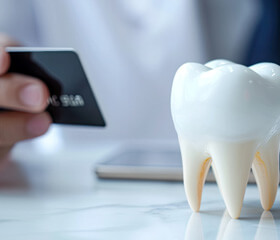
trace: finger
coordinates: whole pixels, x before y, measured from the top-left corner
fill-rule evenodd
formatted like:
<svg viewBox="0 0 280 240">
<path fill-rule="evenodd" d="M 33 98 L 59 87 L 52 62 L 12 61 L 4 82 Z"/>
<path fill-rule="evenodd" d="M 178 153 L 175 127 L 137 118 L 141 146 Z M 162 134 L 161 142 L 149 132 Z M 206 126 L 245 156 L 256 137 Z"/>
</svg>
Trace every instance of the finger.
<svg viewBox="0 0 280 240">
<path fill-rule="evenodd" d="M 0 147 L 10 146 L 14 144 L 19 141 L 23 140 L 37 137 L 43 135 L 48 129 L 52 121 L 50 115 L 46 112 L 36 114 L 17 112 L 2 112 L 0 115 Z"/>
<path fill-rule="evenodd" d="M 32 77 L 19 74 L 7 74 L 0 77 L 0 107 L 16 110 L 24 111 L 29 112 L 33 112 L 33 113 L 42 111 L 46 108 L 49 95 L 48 87 L 41 81 L 37 79 Z"/>
<path fill-rule="evenodd" d="M 3 160 L 7 160 L 7 158 L 6 158 L 9 154 L 13 146 L 13 144 L 10 145 L 6 146 L 3 146 L 5 147 L 0 146 L 0 169 L 2 168 Z"/>
<path fill-rule="evenodd" d="M 20 46 L 19 42 L 18 42 L 12 38 L 7 35 L 3 33 L 0 33 L 0 45 L 1 47 L 16 46 Z"/>
<path fill-rule="evenodd" d="M 10 65 L 10 57 L 8 53 L 7 53 L 3 47 L 0 47 L 0 75 L 2 75 L 7 72 L 8 69 Z"/>
</svg>

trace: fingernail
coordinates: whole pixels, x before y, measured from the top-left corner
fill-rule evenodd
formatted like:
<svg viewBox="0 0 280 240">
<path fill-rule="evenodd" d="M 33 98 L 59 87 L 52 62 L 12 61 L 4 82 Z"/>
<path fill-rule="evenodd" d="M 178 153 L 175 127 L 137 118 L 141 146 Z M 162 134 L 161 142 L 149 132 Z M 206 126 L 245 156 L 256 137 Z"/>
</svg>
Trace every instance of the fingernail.
<svg viewBox="0 0 280 240">
<path fill-rule="evenodd" d="M 20 90 L 19 97 L 22 103 L 27 106 L 34 107 L 41 106 L 42 104 L 43 97 L 42 96 L 42 89 L 39 85 L 33 84 L 29 84 L 22 89 Z"/>
<path fill-rule="evenodd" d="M 27 132 L 32 136 L 34 137 L 39 136 L 45 133 L 48 129 L 51 122 L 50 116 L 45 113 L 43 113 L 38 115 L 37 115 L 30 119 L 27 124 L 26 129 L 27 127 Z"/>
</svg>

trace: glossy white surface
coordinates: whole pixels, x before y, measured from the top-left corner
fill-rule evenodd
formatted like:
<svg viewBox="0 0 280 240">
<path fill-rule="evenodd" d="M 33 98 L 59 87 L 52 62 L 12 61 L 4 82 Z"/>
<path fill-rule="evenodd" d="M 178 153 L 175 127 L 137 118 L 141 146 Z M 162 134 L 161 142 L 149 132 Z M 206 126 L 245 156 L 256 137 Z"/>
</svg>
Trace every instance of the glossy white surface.
<svg viewBox="0 0 280 240">
<path fill-rule="evenodd" d="M 280 223 L 280 205 L 278 196 L 274 206 L 270 212 L 263 212 L 259 200 L 258 192 L 255 185 L 248 185 L 240 220 L 232 220 L 224 213 L 225 205 L 215 184 L 206 184 L 203 192 L 201 213 L 192 213 L 187 203 L 182 183 L 166 182 L 124 181 L 98 180 L 92 173 L 93 165 L 120 145 L 117 143 L 90 143 L 89 139 L 79 139 L 75 144 L 66 146 L 62 144 L 55 150 L 34 147 L 39 143 L 29 142 L 18 145 L 13 152 L 10 161 L 2 161 L 0 171 L 0 239 L 10 240 L 29 239 L 27 240 L 54 239 L 119 239 L 123 240 L 130 239 L 252 239 L 279 239 L 280 231 L 277 227 Z"/>
<path fill-rule="evenodd" d="M 196 63 L 186 63 L 180 67 L 176 73 L 173 81 L 171 97 L 171 109 L 175 127 L 179 135 L 193 141 L 194 140 L 199 144 L 207 145 L 210 141 L 246 141 L 257 140 L 262 144 L 276 134 L 279 133 L 280 127 L 279 121 L 280 117 L 279 103 L 280 99 L 279 93 L 280 89 L 280 66 L 273 63 L 261 63 L 248 67 L 225 60 L 213 60 L 204 65 Z"/>
</svg>

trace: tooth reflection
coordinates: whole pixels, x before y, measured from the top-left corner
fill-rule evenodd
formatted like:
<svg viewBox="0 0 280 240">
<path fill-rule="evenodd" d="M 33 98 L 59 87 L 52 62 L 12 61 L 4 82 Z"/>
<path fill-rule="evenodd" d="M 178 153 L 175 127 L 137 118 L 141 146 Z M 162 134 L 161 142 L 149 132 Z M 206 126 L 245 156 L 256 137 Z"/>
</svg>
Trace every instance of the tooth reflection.
<svg viewBox="0 0 280 240">
<path fill-rule="evenodd" d="M 200 240 L 204 239 L 230 240 L 234 240 L 251 239 L 260 240 L 264 239 L 275 240 L 279 239 L 278 234 L 278 230 L 275 222 L 272 213 L 268 211 L 264 211 L 261 216 L 258 224 L 259 213 L 251 212 L 251 218 L 244 220 L 232 219 L 226 209 L 221 217 L 220 224 L 218 223 L 219 219 L 214 215 L 205 214 L 197 213 L 192 213 L 188 221 L 186 228 L 185 236 L 185 240 L 196 239 Z M 218 224 L 219 226 L 217 234 L 213 231 Z M 202 223 L 203 221 L 208 224 L 203 225 Z"/>
<path fill-rule="evenodd" d="M 203 234 L 203 230 L 201 218 L 200 213 L 192 213 L 188 222 L 185 234 L 185 240 L 195 239 L 198 240 L 202 240 L 204 239 Z"/>
<path fill-rule="evenodd" d="M 225 211 L 221 221 L 217 238 L 217 240 L 236 240 L 236 239 L 240 240 L 244 239 L 244 234 L 242 231 L 241 223 L 239 220 L 233 219 L 230 216 L 227 211 Z"/>
<path fill-rule="evenodd" d="M 275 240 L 279 239 L 277 233 L 277 229 L 272 213 L 268 211 L 264 211 L 261 216 L 258 226 L 257 231 L 255 236 L 255 240 L 260 240 L 264 239 Z"/>
</svg>

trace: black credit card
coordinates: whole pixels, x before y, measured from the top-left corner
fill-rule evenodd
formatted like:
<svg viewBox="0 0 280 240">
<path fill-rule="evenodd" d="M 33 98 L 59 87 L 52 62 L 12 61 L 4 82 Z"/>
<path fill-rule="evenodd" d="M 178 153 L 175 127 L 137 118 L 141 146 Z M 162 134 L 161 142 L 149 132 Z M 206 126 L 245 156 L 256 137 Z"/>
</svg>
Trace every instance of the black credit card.
<svg viewBox="0 0 280 240">
<path fill-rule="evenodd" d="M 81 125 L 101 126 L 105 126 L 105 122 L 80 61 L 78 56 L 74 50 L 70 49 L 27 48 L 20 47 L 9 47 L 5 50 L 10 54 L 11 60 L 11 64 L 8 72 L 19 73 L 32 76 L 40 79 L 48 86 L 50 93 L 49 104 L 47 110 L 50 114 L 54 123 Z"/>
</svg>

